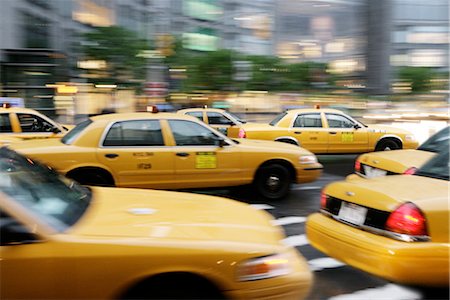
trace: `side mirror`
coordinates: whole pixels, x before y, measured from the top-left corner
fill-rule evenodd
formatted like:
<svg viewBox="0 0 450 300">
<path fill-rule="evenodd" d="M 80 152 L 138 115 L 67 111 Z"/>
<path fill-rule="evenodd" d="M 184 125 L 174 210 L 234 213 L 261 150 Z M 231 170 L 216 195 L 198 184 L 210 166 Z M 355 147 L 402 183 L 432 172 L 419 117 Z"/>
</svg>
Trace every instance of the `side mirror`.
<svg viewBox="0 0 450 300">
<path fill-rule="evenodd" d="M 217 139 L 216 137 L 215 144 L 215 145 L 222 148 L 223 147 L 227 145 L 228 145 L 225 141 L 225 139 L 218 137 Z"/>
<path fill-rule="evenodd" d="M 52 132 L 56 134 L 61 132 L 61 130 L 57 127 L 53 127 L 52 130 Z"/>
<path fill-rule="evenodd" d="M 362 127 L 358 124 L 356 123 L 353 125 L 354 129 L 358 129 Z"/>
</svg>

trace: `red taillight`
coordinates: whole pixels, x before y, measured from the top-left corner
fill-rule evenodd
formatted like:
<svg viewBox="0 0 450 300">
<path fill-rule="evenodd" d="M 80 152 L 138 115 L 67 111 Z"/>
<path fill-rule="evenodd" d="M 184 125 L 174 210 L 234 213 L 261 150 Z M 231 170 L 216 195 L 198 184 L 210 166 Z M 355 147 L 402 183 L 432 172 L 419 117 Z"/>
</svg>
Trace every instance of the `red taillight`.
<svg viewBox="0 0 450 300">
<path fill-rule="evenodd" d="M 238 137 L 241 138 L 246 138 L 246 133 L 244 129 L 242 128 L 239 129 Z"/>
<path fill-rule="evenodd" d="M 355 172 L 360 172 L 361 168 L 361 164 L 359 160 L 357 160 L 356 159 L 355 164 L 354 166 Z"/>
<path fill-rule="evenodd" d="M 322 209 L 327 209 L 327 195 L 323 192 L 321 192 L 320 204 Z"/>
<path fill-rule="evenodd" d="M 403 174 L 406 175 L 412 175 L 416 173 L 417 169 L 418 168 L 412 167 L 408 168 L 406 171 L 405 170 Z"/>
<path fill-rule="evenodd" d="M 417 236 L 422 235 L 427 235 L 426 222 L 425 217 L 418 207 L 411 203 L 405 203 L 397 208 L 396 210 L 391 213 L 386 223 L 386 230 L 402 234 L 413 235 Z"/>
</svg>

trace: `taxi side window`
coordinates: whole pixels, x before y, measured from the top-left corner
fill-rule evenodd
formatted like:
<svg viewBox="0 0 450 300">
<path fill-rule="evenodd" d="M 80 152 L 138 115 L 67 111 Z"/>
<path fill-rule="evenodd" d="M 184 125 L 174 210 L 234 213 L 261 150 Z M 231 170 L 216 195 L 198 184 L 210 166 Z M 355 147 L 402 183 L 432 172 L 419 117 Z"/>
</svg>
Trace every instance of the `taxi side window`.
<svg viewBox="0 0 450 300">
<path fill-rule="evenodd" d="M 201 121 L 203 122 L 203 112 L 187 112 L 186 114 L 197 118 Z"/>
<path fill-rule="evenodd" d="M 109 130 L 103 142 L 103 146 L 164 146 L 164 142 L 160 125 L 159 120 L 138 120 L 134 121 L 116 122 Z"/>
<path fill-rule="evenodd" d="M 298 115 L 294 123 L 294 127 L 305 127 L 309 128 L 312 127 L 322 127 L 322 122 L 320 113 L 313 113 L 311 114 L 304 114 Z"/>
<path fill-rule="evenodd" d="M 40 117 L 32 114 L 19 114 L 21 113 L 17 114 L 22 130 L 22 132 L 51 132 L 54 127 L 54 126 Z"/>
<path fill-rule="evenodd" d="M 208 129 L 201 125 L 194 122 L 187 121 L 181 120 L 168 120 L 177 146 L 185 146 L 208 145 L 216 145 L 217 135 Z"/>
<path fill-rule="evenodd" d="M 0 132 L 12 132 L 12 129 L 9 116 L 9 113 L 4 113 L 6 114 L 0 114 Z"/>
<path fill-rule="evenodd" d="M 233 122 L 229 119 L 223 115 L 219 113 L 215 112 L 207 112 L 208 122 L 211 125 L 231 125 Z"/>
<path fill-rule="evenodd" d="M 333 114 L 328 114 L 327 112 L 326 117 L 328 122 L 328 126 L 331 128 L 353 128 L 354 126 L 354 122 L 353 122 L 349 119 L 341 115 Z"/>
</svg>

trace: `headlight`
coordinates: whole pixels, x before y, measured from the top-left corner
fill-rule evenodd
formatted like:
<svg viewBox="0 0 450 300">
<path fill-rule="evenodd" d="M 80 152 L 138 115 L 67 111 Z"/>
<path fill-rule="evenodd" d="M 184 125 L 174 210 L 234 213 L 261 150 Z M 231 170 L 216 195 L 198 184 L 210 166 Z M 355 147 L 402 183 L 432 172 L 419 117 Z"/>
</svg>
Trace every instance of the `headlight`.
<svg viewBox="0 0 450 300">
<path fill-rule="evenodd" d="M 415 136 L 411 134 L 412 135 L 406 135 L 405 138 L 406 141 L 415 141 L 416 140 Z"/>
<path fill-rule="evenodd" d="M 305 156 L 300 156 L 299 161 L 300 164 L 310 164 L 317 163 L 317 159 L 315 155 L 303 155 Z"/>
<path fill-rule="evenodd" d="M 246 281 L 264 279 L 285 275 L 291 273 L 290 261 L 287 255 L 279 254 L 273 255 L 251 259 L 244 262 L 239 265 L 237 271 L 237 276 L 239 281 Z"/>
</svg>

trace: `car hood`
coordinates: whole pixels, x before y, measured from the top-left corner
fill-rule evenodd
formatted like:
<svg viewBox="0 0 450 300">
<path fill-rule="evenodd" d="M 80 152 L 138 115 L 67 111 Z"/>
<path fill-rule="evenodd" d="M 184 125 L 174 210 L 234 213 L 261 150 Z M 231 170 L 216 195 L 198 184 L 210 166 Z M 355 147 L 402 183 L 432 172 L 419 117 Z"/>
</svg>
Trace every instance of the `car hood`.
<svg viewBox="0 0 450 300">
<path fill-rule="evenodd" d="M 385 133 L 400 134 L 411 134 L 411 132 L 407 130 L 390 126 L 382 125 L 368 125 L 367 130 L 373 132 Z"/>
<path fill-rule="evenodd" d="M 214 241 L 263 244 L 270 245 L 280 245 L 280 240 L 284 237 L 280 228 L 271 224 L 272 218 L 266 213 L 243 203 L 218 197 L 186 193 L 149 190 L 92 187 L 93 200 L 87 212 L 77 224 L 71 229 L 70 234 L 80 236 L 105 237 L 117 239 L 164 240 Z"/>
<path fill-rule="evenodd" d="M 361 163 L 392 172 L 401 174 L 409 168 L 412 167 L 419 168 L 427 161 L 437 154 L 426 151 L 408 149 L 406 150 L 400 150 L 386 151 L 374 152 L 361 155 L 359 159 L 358 159 Z"/>
<path fill-rule="evenodd" d="M 407 202 L 413 202 L 420 205 L 423 208 L 430 208 L 447 203 L 449 190 L 449 181 L 437 179 L 427 177 L 411 175 L 394 175 L 392 176 L 379 177 L 371 179 L 353 178 L 349 180 L 332 183 L 325 188 L 324 192 L 328 195 L 343 200 L 385 211 L 392 211 L 397 208 L 400 204 Z"/>
<path fill-rule="evenodd" d="M 303 154 L 313 154 L 307 150 L 296 145 L 286 143 L 264 140 L 242 139 L 232 139 L 238 142 L 240 147 L 248 149 L 252 148 L 255 149 L 262 149 L 266 151 L 272 150 L 275 152 L 286 151 L 299 153 L 300 152 Z"/>
</svg>

